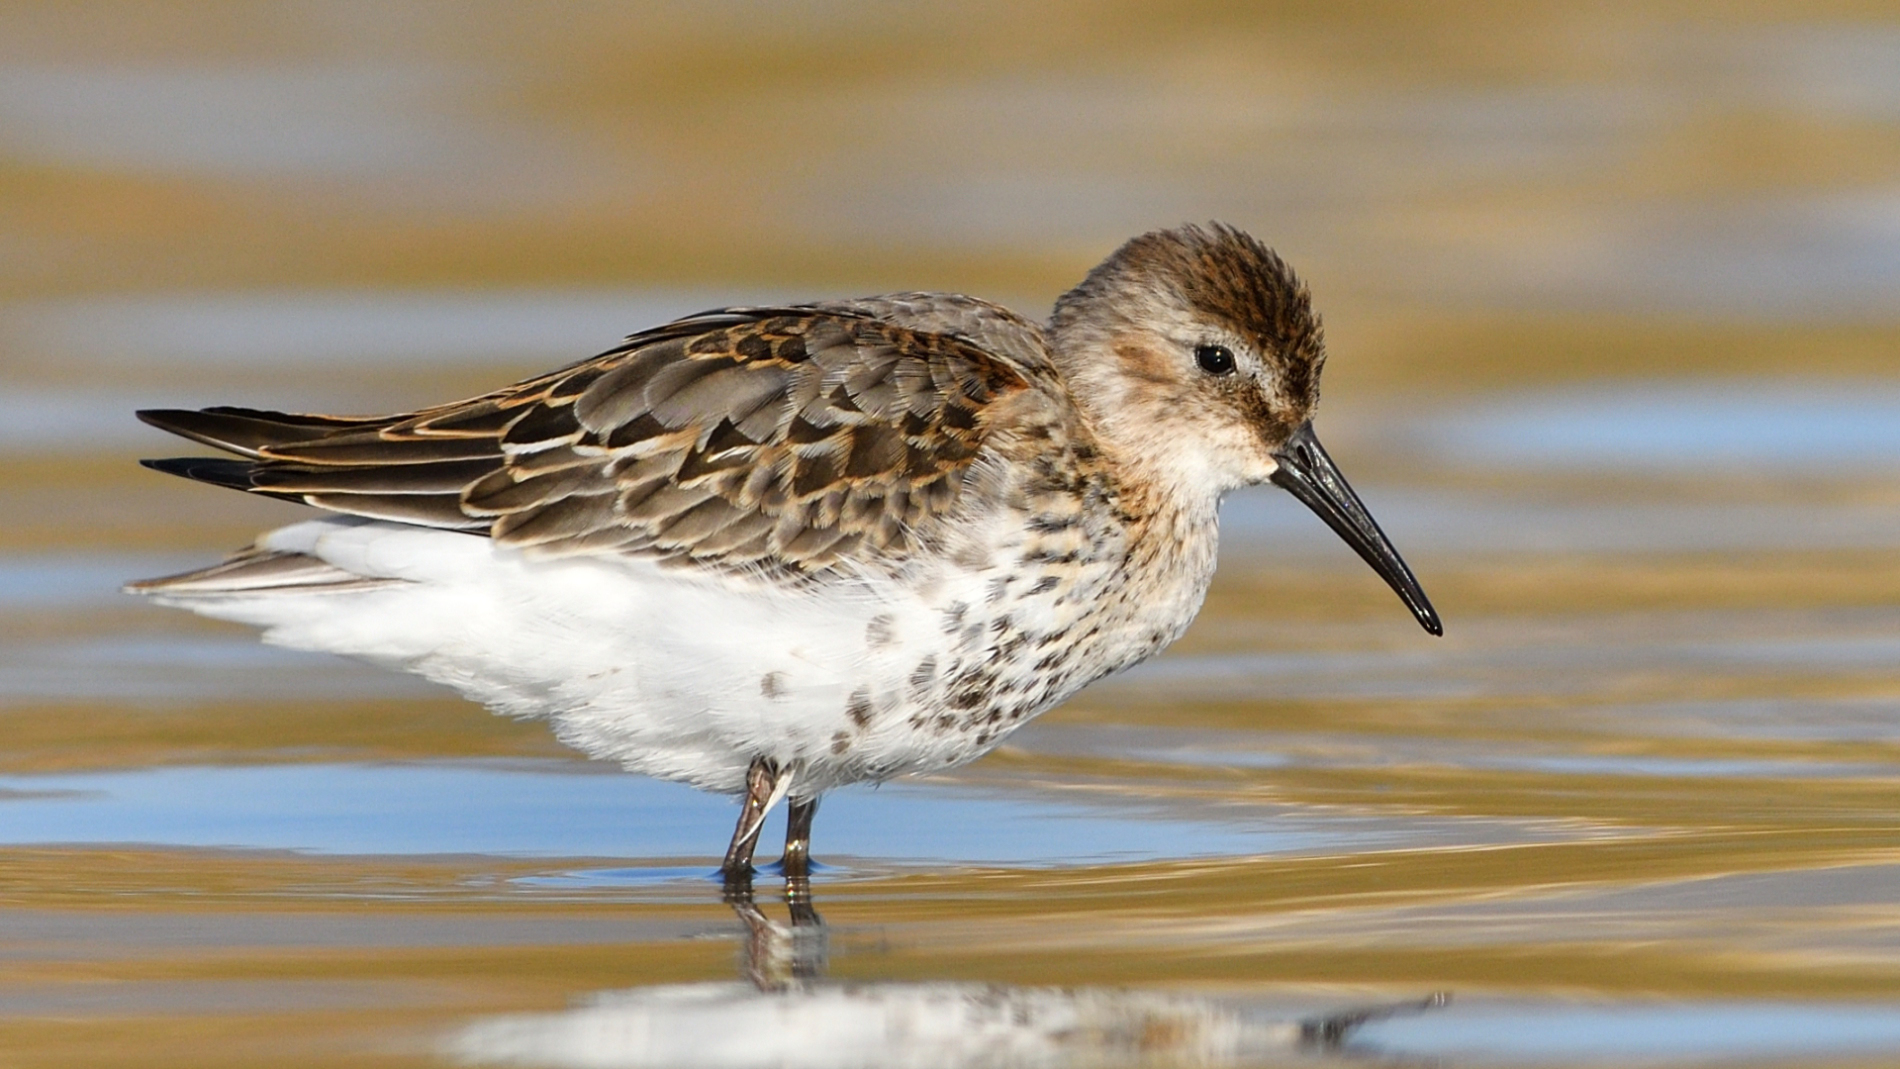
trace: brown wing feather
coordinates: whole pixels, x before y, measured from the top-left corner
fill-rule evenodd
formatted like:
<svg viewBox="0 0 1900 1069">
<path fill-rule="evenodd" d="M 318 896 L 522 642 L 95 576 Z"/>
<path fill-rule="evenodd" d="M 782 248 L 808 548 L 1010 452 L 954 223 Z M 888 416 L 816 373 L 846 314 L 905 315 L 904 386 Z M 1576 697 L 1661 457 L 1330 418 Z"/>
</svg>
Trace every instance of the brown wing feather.
<svg viewBox="0 0 1900 1069">
<path fill-rule="evenodd" d="M 224 409 L 218 417 L 167 413 L 183 434 L 254 457 L 252 487 L 341 512 L 489 533 L 496 541 L 544 555 L 617 552 L 667 560 L 799 574 L 819 573 L 849 559 L 903 557 L 952 508 L 997 416 L 997 400 L 1037 387 L 1046 374 L 1040 331 L 1000 309 L 964 298 L 959 312 L 1010 345 L 984 345 L 915 310 L 917 294 L 902 301 L 707 313 L 634 336 L 613 352 L 482 397 L 387 419 L 335 421 Z"/>
<path fill-rule="evenodd" d="M 500 437 L 510 461 L 468 487 L 462 502 L 467 514 L 494 517 L 493 536 L 503 542 L 553 552 L 607 548 L 667 559 L 813 573 L 855 556 L 901 556 L 958 495 L 965 472 L 988 432 L 987 413 L 998 398 L 1030 387 L 1026 372 L 955 336 L 923 332 L 861 315 L 800 309 L 635 345 L 589 369 L 597 373 L 580 389 L 555 390 Z M 540 458 L 557 450 L 567 463 L 550 467 Z"/>
</svg>

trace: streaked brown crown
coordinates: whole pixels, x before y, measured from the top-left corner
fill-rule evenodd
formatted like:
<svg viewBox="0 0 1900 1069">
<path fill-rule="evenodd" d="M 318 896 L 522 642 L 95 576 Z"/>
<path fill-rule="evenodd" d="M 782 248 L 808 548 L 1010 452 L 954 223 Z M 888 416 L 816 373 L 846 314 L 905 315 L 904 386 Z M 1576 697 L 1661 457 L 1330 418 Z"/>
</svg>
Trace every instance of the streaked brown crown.
<svg viewBox="0 0 1900 1069">
<path fill-rule="evenodd" d="M 1275 367 L 1285 403 L 1304 414 L 1317 401 L 1318 379 L 1324 359 L 1323 331 L 1306 286 L 1277 254 L 1253 236 L 1219 222 L 1149 232 L 1127 241 L 1057 303 L 1052 327 L 1060 334 L 1078 314 L 1102 315 L 1107 308 L 1133 319 L 1150 313 L 1158 301 L 1218 322 L 1249 343 Z"/>
</svg>

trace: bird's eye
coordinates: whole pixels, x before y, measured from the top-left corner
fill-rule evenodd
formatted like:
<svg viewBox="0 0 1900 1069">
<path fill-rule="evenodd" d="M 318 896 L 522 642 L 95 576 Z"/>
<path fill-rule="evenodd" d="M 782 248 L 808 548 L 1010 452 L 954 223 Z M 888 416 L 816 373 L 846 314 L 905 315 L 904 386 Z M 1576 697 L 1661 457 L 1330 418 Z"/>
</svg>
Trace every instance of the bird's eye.
<svg viewBox="0 0 1900 1069">
<path fill-rule="evenodd" d="M 1195 357 L 1200 367 L 1209 374 L 1224 375 L 1231 373 L 1236 367 L 1235 357 L 1231 350 L 1222 345 L 1201 345 L 1196 348 Z"/>
</svg>

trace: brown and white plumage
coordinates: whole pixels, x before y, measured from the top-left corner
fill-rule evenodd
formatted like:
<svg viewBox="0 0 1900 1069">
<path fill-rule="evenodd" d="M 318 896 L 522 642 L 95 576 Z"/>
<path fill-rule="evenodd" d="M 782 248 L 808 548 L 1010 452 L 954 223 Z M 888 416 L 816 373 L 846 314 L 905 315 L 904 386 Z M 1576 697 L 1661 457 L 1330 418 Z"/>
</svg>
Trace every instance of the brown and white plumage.
<svg viewBox="0 0 1900 1069">
<path fill-rule="evenodd" d="M 273 532 L 220 565 L 133 588 L 201 612 L 260 624 L 273 641 L 378 660 L 449 684 L 505 713 L 548 717 L 564 741 L 638 771 L 749 794 L 756 810 L 788 790 L 807 821 L 817 794 L 835 785 L 952 765 L 984 753 L 1018 725 L 1093 679 L 1154 654 L 1187 628 L 1212 576 L 1219 497 L 1244 484 L 1273 480 L 1307 501 L 1390 581 L 1429 629 L 1438 625 L 1420 590 L 1309 431 L 1324 348 L 1307 293 L 1276 255 L 1245 234 L 1218 226 L 1155 232 L 1130 241 L 1060 300 L 1048 329 L 969 296 L 915 293 L 810 305 L 712 311 L 637 334 L 603 355 L 473 399 L 381 419 L 309 416 L 226 408 L 140 413 L 150 423 L 236 455 L 147 462 L 198 480 L 307 503 L 333 515 Z"/>
<path fill-rule="evenodd" d="M 1038 328 L 996 307 L 966 300 L 950 310 L 1016 334 L 1013 357 L 928 326 L 930 316 L 905 315 L 928 297 L 902 295 L 847 305 L 725 310 L 698 315 L 632 336 L 622 346 L 584 362 L 477 398 L 378 420 L 301 416 L 228 408 L 140 413 L 151 424 L 244 456 L 249 462 L 161 461 L 163 467 L 350 515 L 490 535 L 497 543 L 542 555 L 614 552 L 703 566 L 760 568 L 794 576 L 905 556 L 950 509 L 979 447 L 1012 412 L 1008 400 L 1053 380 Z"/>
</svg>

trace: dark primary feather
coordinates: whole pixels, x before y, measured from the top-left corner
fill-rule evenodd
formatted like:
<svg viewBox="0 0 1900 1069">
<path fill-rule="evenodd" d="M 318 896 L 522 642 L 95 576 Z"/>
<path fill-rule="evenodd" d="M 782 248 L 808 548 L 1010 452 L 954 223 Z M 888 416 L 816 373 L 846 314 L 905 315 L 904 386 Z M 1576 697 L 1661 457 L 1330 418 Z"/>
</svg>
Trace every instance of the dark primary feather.
<svg viewBox="0 0 1900 1069">
<path fill-rule="evenodd" d="M 600 357 L 473 399 L 379 420 L 296 415 L 228 408 L 140 413 L 148 423 L 252 459 L 155 462 L 153 467 L 205 481 L 295 499 L 337 512 L 480 533 L 538 553 L 619 552 L 655 558 L 810 575 L 852 558 L 902 557 L 950 510 L 991 428 L 998 400 L 1031 388 L 1048 370 L 1039 328 L 985 302 L 939 295 L 908 294 L 836 305 L 712 311 L 645 332 Z"/>
<path fill-rule="evenodd" d="M 142 421 L 171 433 L 246 456 L 257 457 L 261 448 L 301 440 L 311 440 L 335 433 L 340 429 L 362 425 L 367 421 L 340 417 L 301 415 L 220 406 L 199 410 L 141 410 L 135 414 Z"/>
<path fill-rule="evenodd" d="M 246 490 L 252 490 L 251 474 L 254 465 L 249 462 L 226 458 L 183 457 L 140 460 L 141 464 L 147 468 L 223 487 Z"/>
</svg>

